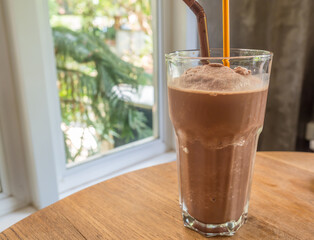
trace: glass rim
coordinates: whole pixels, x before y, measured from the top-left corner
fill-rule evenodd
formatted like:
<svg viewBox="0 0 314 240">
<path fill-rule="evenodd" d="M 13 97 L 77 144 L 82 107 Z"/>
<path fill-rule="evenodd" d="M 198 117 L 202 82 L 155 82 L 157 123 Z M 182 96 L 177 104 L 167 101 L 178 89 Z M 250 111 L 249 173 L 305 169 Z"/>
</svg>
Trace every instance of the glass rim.
<svg viewBox="0 0 314 240">
<path fill-rule="evenodd" d="M 221 60 L 228 59 L 226 60 L 239 59 L 262 58 L 272 58 L 274 54 L 270 51 L 257 49 L 252 49 L 234 48 L 230 48 L 230 52 L 235 51 L 239 51 L 254 52 L 258 54 L 254 54 L 245 56 L 241 56 L 223 57 L 224 56 L 218 57 L 202 57 L 184 56 L 180 55 L 180 53 L 187 52 L 191 52 L 200 51 L 200 49 L 183 50 L 179 50 L 171 52 L 165 55 L 166 60 L 176 59 L 180 59 L 184 60 L 186 59 L 205 60 Z M 218 50 L 223 51 L 223 48 L 211 48 L 210 51 L 214 50 Z"/>
</svg>

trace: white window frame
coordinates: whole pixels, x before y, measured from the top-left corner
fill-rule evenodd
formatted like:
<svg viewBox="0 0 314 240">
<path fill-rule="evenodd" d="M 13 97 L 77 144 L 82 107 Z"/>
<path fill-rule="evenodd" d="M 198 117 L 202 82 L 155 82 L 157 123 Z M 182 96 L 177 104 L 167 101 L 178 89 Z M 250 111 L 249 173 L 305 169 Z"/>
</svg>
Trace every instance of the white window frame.
<svg viewBox="0 0 314 240">
<path fill-rule="evenodd" d="M 21 133 L 19 123 L 17 100 L 14 93 L 14 85 L 12 73 L 12 64 L 9 51 L 8 50 L 9 46 L 7 36 L 7 32 L 5 26 L 5 19 L 2 1 L 0 1 L 0 81 L 0 174 L 2 189 L 2 193 L 0 193 L 0 216 L 4 215 L 17 209 L 25 206 L 30 203 L 29 194 L 30 190 L 28 186 L 27 176 L 25 168 L 23 144 L 21 140 Z"/>
<path fill-rule="evenodd" d="M 189 48 L 195 48 L 196 39 L 195 30 L 189 31 L 183 29 L 187 21 L 191 24 L 195 20 L 193 16 L 181 1 L 153 0 L 153 19 L 159 19 L 152 24 L 159 34 L 154 34 L 154 52 L 158 56 L 154 60 L 159 93 L 155 95 L 158 101 L 159 118 L 154 121 L 159 123 L 159 138 L 118 152 L 107 155 L 104 155 L 96 159 L 69 169 L 66 168 L 66 162 L 63 135 L 60 128 L 61 118 L 58 91 L 56 84 L 57 78 L 53 48 L 53 42 L 49 20 L 48 0 L 15 0 L 13 1 L 4 1 L 4 9 L 12 59 L 13 73 L 19 98 L 21 113 L 21 123 L 27 158 L 27 167 L 31 192 L 31 201 L 36 208 L 42 208 L 58 200 L 61 194 L 66 195 L 71 190 L 80 188 L 84 185 L 107 178 L 118 172 L 123 172 L 126 168 L 133 169 L 136 165 L 146 166 L 151 159 L 155 159 L 155 163 L 175 159 L 174 153 L 166 153 L 174 150 L 172 129 L 168 114 L 166 78 L 164 66 L 164 53 L 173 50 Z M 179 29 L 171 24 L 178 24 Z"/>
<path fill-rule="evenodd" d="M 62 196 L 66 196 L 68 191 L 72 192 L 72 189 L 81 189 L 81 185 L 85 186 L 90 182 L 94 183 L 108 178 L 115 172 L 122 173 L 124 169 L 131 168 L 135 165 L 153 158 L 168 151 L 173 149 L 173 137 L 171 124 L 167 114 L 168 112 L 167 98 L 165 94 L 167 91 L 164 66 L 163 26 L 162 17 L 162 1 L 153 0 L 152 3 L 153 29 L 154 55 L 154 79 L 156 79 L 154 87 L 155 91 L 155 103 L 157 100 L 158 115 L 157 119 L 155 114 L 153 123 L 154 125 L 155 135 L 158 135 L 157 139 L 150 138 L 126 145 L 128 146 L 123 150 L 118 151 L 114 150 L 109 154 L 105 154 L 98 157 L 91 157 L 89 162 L 70 168 L 65 168 L 65 155 L 64 153 L 60 162 L 59 160 L 59 172 L 61 172 L 61 180 L 59 186 L 59 191 Z"/>
<path fill-rule="evenodd" d="M 8 184 L 8 180 L 6 168 L 4 153 L 2 140 L 1 129 L 0 130 L 0 186 L 2 190 L 0 193 L 0 207 L 2 202 L 1 200 L 8 198 L 8 197 L 10 194 Z M 4 214 L 3 212 L 1 215 L 1 209 L 0 211 L 0 216 Z"/>
</svg>

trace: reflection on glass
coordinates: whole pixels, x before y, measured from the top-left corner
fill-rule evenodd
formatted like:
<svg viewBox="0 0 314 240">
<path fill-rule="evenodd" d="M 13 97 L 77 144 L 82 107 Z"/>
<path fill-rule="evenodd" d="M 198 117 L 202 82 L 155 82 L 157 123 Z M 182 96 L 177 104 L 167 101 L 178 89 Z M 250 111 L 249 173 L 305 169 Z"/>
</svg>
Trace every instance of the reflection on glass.
<svg viewBox="0 0 314 240">
<path fill-rule="evenodd" d="M 52 27 L 58 76 L 58 84 L 62 118 L 62 123 L 61 127 L 64 134 L 68 166 L 85 160 L 91 156 L 102 154 L 126 144 L 153 136 L 153 112 L 154 102 L 153 71 L 151 13 L 150 0 L 50 0 L 50 23 Z"/>
</svg>

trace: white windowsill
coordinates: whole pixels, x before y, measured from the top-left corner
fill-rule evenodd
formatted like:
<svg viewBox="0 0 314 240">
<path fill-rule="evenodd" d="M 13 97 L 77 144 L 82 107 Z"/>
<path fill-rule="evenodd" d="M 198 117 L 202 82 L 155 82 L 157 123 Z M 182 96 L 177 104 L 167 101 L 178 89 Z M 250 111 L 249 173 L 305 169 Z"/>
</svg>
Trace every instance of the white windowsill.
<svg viewBox="0 0 314 240">
<path fill-rule="evenodd" d="M 176 160 L 176 155 L 174 151 L 171 151 L 152 158 L 138 163 L 123 169 L 95 180 L 68 190 L 60 194 L 60 199 L 64 198 L 74 193 L 84 189 L 88 187 L 98 183 L 118 176 L 123 174 L 141 169 L 161 164 L 171 162 Z M 4 230 L 23 219 L 28 216 L 37 211 L 34 207 L 29 206 L 16 211 L 0 217 L 0 232 L 4 231 Z"/>
<path fill-rule="evenodd" d="M 20 209 L 28 205 L 29 204 L 25 202 L 20 200 L 15 197 L 11 196 L 6 196 L 0 200 L 0 217 L 1 217 L 9 213 L 13 212 L 18 209 Z"/>
<path fill-rule="evenodd" d="M 65 190 L 67 191 L 60 192 L 60 196 L 59 194 L 60 199 L 64 198 L 74 193 L 79 191 L 103 181 L 116 177 L 123 174 L 141 169 L 161 164 L 171 162 L 176 160 L 176 154 L 174 151 L 170 151 L 165 153 L 149 159 L 124 168 L 120 169 L 119 170 L 109 174 L 96 179 L 87 183 L 85 183 L 70 189 Z"/>
<path fill-rule="evenodd" d="M 165 143 L 159 139 L 155 139 L 155 140 L 147 142 L 131 148 L 128 148 L 123 151 L 117 151 L 99 158 L 74 167 L 65 170 L 62 177 L 59 181 L 59 196 L 66 192 L 79 188 L 84 185 L 92 183 L 100 179 L 103 180 L 108 179 L 108 176 L 114 176 L 112 175 L 120 172 L 125 173 L 127 169 L 133 169 L 132 167 L 142 163 L 149 162 L 156 158 L 161 158 L 167 150 L 167 147 Z"/>
<path fill-rule="evenodd" d="M 4 216 L 0 217 L 0 233 L 14 224 L 25 218 L 36 211 L 36 209 L 30 206 L 23 208 L 11 213 Z"/>
</svg>

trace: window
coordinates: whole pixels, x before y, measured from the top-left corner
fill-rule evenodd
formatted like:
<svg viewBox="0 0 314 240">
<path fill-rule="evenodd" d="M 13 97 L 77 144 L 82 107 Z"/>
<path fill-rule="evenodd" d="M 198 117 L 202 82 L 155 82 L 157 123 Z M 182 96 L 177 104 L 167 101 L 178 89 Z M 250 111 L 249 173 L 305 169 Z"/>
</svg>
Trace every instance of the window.
<svg viewBox="0 0 314 240">
<path fill-rule="evenodd" d="M 135 146 L 131 142 L 143 143 L 142 139 L 151 140 L 157 137 L 158 130 L 155 121 L 157 112 L 152 110 L 157 108 L 154 96 L 154 89 L 153 46 L 151 4 L 151 0 L 120 0 L 116 1 L 106 0 L 49 0 L 50 20 L 54 41 L 54 51 L 56 60 L 58 88 L 60 101 L 62 121 L 61 128 L 64 136 L 67 167 L 74 166 L 78 163 L 85 161 L 90 157 L 110 152 L 114 149 L 123 149 L 127 146 Z"/>
<path fill-rule="evenodd" d="M 111 4 L 110 9 L 114 9 L 113 1 L 71 0 L 16 0 L 14 1 L 0 1 L 0 12 L 5 13 L 4 18 L 5 28 L 0 25 L 0 32 L 6 32 L 0 35 L 0 45 L 7 55 L 0 54 L 1 86 L 4 80 L 6 88 L 0 88 L 0 115 L 3 133 L 10 195 L 23 200 L 25 204 L 32 202 L 36 208 L 45 207 L 71 192 L 88 185 L 143 166 L 174 160 L 174 152 L 166 153 L 173 148 L 172 129 L 168 116 L 165 73 L 163 69 L 164 61 L 164 37 L 166 40 L 167 52 L 174 49 L 186 48 L 188 37 L 194 37 L 188 31 L 179 34 L 181 28 L 174 28 L 172 24 L 180 26 L 186 15 L 186 7 L 183 3 L 176 8 L 171 1 L 151 0 L 132 0 L 123 2 L 135 4 L 135 12 L 142 11 L 136 4 L 141 3 L 150 3 L 145 16 L 147 23 L 143 29 L 135 23 L 140 17 L 135 14 L 129 19 L 123 12 L 118 22 L 116 13 L 110 15 L 103 4 Z M 89 4 L 95 15 L 90 19 L 86 16 L 86 26 L 79 14 L 80 6 L 76 4 Z M 110 113 L 116 118 L 108 120 L 108 105 L 118 100 L 118 108 L 111 108 Z M 102 79 L 109 80 L 100 82 L 103 86 L 94 84 L 100 74 L 110 74 Z M 7 44 L 2 45 L 2 38 L 7 38 Z M 105 99 L 103 94 L 109 94 L 112 98 Z M 84 33 L 84 27 L 94 29 Z M 62 41 L 68 41 L 74 43 L 62 45 Z M 100 90 L 100 94 L 96 95 L 90 92 Z M 88 56 L 95 58 L 91 61 L 87 61 Z M 121 25 L 115 29 L 115 21 Z M 88 48 L 84 47 L 84 41 L 88 43 Z M 131 52 L 142 52 L 139 56 Z M 172 6 L 177 12 L 173 15 Z M 73 140 L 76 135 L 80 141 Z M 2 181 L 3 191 L 6 184 Z M 85 55 L 85 62 L 80 58 Z M 125 125 L 128 132 L 123 132 Z M 105 62 L 110 65 L 104 68 Z M 3 77 L 3 71 L 8 75 Z M 103 125 L 109 126 L 106 130 Z"/>
</svg>

